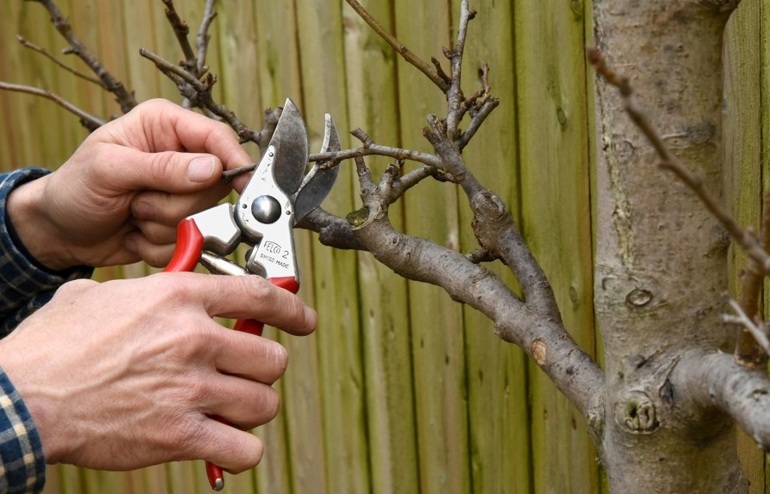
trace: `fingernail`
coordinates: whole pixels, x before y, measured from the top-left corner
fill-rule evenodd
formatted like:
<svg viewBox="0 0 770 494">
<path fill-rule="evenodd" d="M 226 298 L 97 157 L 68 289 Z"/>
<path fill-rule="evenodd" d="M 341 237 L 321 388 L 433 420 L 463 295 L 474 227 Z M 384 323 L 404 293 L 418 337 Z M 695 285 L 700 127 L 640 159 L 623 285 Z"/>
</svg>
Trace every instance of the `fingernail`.
<svg viewBox="0 0 770 494">
<path fill-rule="evenodd" d="M 187 171 L 187 178 L 192 182 L 203 183 L 211 179 L 215 169 L 215 163 L 213 158 L 209 156 L 200 156 L 202 157 L 197 157 L 190 161 Z"/>
<path fill-rule="evenodd" d="M 304 314 L 305 322 L 307 326 L 311 331 L 314 330 L 317 324 L 317 312 L 313 309 L 305 305 Z"/>
</svg>

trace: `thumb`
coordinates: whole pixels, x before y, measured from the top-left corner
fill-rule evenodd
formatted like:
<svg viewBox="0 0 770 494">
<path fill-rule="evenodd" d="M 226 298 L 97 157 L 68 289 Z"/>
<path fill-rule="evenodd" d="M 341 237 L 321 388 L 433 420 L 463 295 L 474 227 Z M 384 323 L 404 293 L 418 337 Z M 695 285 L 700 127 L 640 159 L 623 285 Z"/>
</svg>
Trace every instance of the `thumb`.
<svg viewBox="0 0 770 494">
<path fill-rule="evenodd" d="M 125 190 L 157 190 L 173 193 L 185 193 L 194 192 L 208 188 L 218 182 L 223 169 L 221 161 L 215 156 L 208 154 L 169 151 L 153 153 L 136 151 L 125 158 L 121 164 L 116 163 L 103 171 L 111 175 L 107 183 L 112 182 L 119 188 Z"/>
</svg>

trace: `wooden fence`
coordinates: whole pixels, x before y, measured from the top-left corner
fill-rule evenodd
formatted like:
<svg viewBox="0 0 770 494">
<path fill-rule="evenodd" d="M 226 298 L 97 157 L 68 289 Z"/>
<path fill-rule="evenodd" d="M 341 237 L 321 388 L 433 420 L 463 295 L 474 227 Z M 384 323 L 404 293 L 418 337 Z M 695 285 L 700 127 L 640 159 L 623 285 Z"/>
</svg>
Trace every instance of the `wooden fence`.
<svg viewBox="0 0 770 494">
<path fill-rule="evenodd" d="M 595 453 L 581 418 L 522 352 L 496 338 L 491 323 L 434 287 L 404 281 L 365 254 L 327 249 L 305 232 L 298 234 L 304 270 L 302 296 L 319 310 L 318 332 L 304 339 L 268 333 L 290 348 L 291 366 L 279 385 L 284 407 L 278 419 L 258 431 L 268 450 L 257 469 L 228 479 L 228 493 L 590 493 L 605 490 Z M 592 74 L 585 64 L 584 48 L 591 43 L 591 3 L 583 0 L 475 0 L 466 64 L 468 92 L 473 89 L 475 69 L 485 60 L 491 66 L 490 84 L 502 103 L 465 154 L 475 174 L 507 200 L 555 288 L 567 327 L 589 353 L 597 350 L 593 315 L 591 195 L 594 171 Z M 331 112 L 340 131 L 361 127 L 380 143 L 429 150 L 420 133 L 427 114 L 445 111 L 441 93 L 374 35 L 342 0 L 249 1 L 223 0 L 213 27 L 209 66 L 219 79 L 216 96 L 253 127 L 260 127 L 263 110 L 291 97 L 300 105 L 309 125 L 313 149 L 318 149 L 324 113 Z M 768 0 L 744 0 L 729 41 L 728 114 L 736 140 L 726 153 L 734 165 L 728 187 L 741 218 L 749 221 L 757 217 L 764 177 L 761 169 L 770 119 L 761 117 L 768 86 L 768 56 L 759 49 L 767 36 Z M 96 0 L 59 0 L 80 39 L 142 100 L 160 96 L 179 101 L 175 88 L 137 53 L 144 46 L 173 61 L 182 57 L 158 0 L 107 2 Z M 0 80 L 49 88 L 90 112 L 106 116 L 120 112 L 110 97 L 14 42 L 17 33 L 57 54 L 65 44 L 50 26 L 44 9 L 33 1 L 5 0 L 0 7 Z M 0 91 L 0 164 L 6 169 L 33 164 L 56 168 L 87 134 L 75 118 L 44 99 Z M 200 462 L 163 465 L 134 472 L 104 473 L 63 466 L 50 468 L 46 493 L 209 493 Z M 437 183 L 415 190 L 391 214 L 396 227 L 466 251 L 474 246 L 467 204 L 452 186 Z M 364 5 L 421 58 L 441 57 L 441 47 L 451 44 L 460 3 L 456 0 L 367 0 Z M 357 205 L 355 173 L 347 164 L 325 208 L 343 215 Z M 765 492 L 765 456 L 747 442 L 743 450 L 754 493 Z M 203 1 L 177 0 L 176 5 L 195 32 L 201 17 Z M 99 271 L 98 277 L 141 276 L 149 270 L 140 265 Z"/>
</svg>

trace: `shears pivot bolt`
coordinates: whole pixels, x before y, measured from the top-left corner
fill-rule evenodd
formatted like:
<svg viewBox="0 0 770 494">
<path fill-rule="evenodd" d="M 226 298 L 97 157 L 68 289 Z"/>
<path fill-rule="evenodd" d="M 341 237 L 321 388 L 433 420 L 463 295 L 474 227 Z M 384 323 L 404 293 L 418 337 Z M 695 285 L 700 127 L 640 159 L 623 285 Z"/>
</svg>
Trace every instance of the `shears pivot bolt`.
<svg viewBox="0 0 770 494">
<path fill-rule="evenodd" d="M 269 195 L 264 195 L 256 198 L 252 203 L 251 207 L 253 216 L 260 222 L 264 224 L 272 224 L 281 216 L 281 207 L 278 201 L 273 197 Z"/>
</svg>

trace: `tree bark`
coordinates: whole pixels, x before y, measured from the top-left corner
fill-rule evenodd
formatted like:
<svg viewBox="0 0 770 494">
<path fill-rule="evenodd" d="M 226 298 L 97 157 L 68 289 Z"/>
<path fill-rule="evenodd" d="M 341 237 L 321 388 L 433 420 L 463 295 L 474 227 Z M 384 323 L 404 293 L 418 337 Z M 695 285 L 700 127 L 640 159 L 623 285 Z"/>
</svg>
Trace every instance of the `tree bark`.
<svg viewBox="0 0 770 494">
<path fill-rule="evenodd" d="M 720 322 L 726 287 L 726 238 L 722 228 L 690 191 L 657 166 L 658 156 L 624 113 L 617 91 L 598 81 L 598 135 L 601 148 L 596 180 L 597 232 L 595 291 L 597 318 L 603 336 L 606 379 L 601 455 L 613 492 L 740 492 L 747 487 L 736 455 L 734 426 L 716 407 L 703 407 L 683 398 L 671 378 L 687 348 L 700 348 L 705 355 L 715 354 L 719 348 L 731 349 L 732 331 Z M 621 75 L 629 77 L 640 105 L 677 157 L 697 172 L 714 195 L 722 198 L 721 127 L 722 78 L 722 37 L 727 17 L 738 2 L 679 0 L 597 0 L 594 9 L 597 43 L 609 62 Z M 696 374 L 679 371 L 677 385 L 684 385 Z"/>
</svg>

